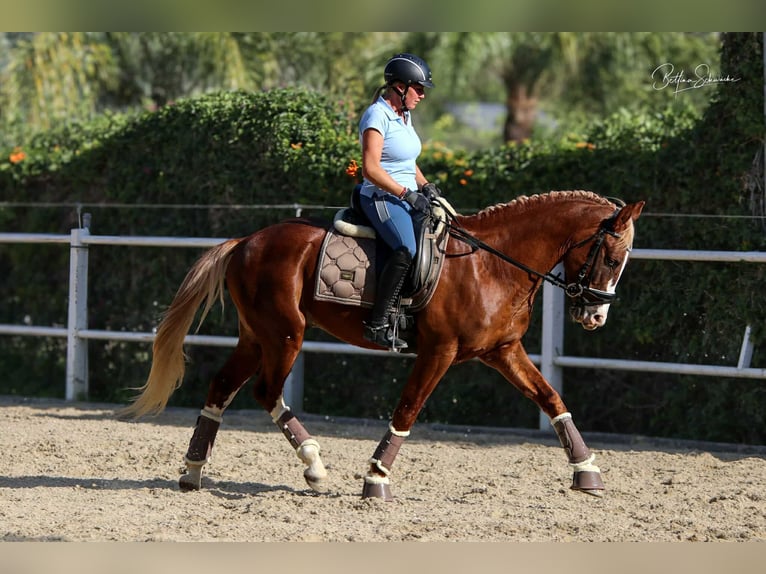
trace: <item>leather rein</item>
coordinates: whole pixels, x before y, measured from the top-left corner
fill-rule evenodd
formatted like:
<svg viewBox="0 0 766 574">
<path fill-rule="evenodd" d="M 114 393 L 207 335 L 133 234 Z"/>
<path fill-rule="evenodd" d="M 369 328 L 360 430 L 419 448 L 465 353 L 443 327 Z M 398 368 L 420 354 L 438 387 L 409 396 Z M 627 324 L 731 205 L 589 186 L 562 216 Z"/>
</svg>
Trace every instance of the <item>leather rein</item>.
<svg viewBox="0 0 766 574">
<path fill-rule="evenodd" d="M 578 274 L 576 281 L 568 283 L 558 275 L 554 275 L 550 272 L 542 273 L 533 269 L 521 262 L 501 252 L 470 234 L 466 231 L 456 222 L 456 218 L 450 213 L 449 217 L 456 223 L 446 222 L 450 235 L 470 246 L 472 254 L 479 249 L 486 251 L 540 279 L 564 290 L 565 294 L 578 306 L 610 304 L 615 300 L 617 294 L 590 287 L 588 277 L 591 269 L 607 235 L 619 238 L 620 234 L 614 231 L 613 227 L 619 213 L 625 204 L 620 200 L 612 199 L 620 205 L 611 216 L 601 222 L 597 231 L 590 236 L 569 248 L 570 251 L 592 241 L 588 255 Z"/>
</svg>

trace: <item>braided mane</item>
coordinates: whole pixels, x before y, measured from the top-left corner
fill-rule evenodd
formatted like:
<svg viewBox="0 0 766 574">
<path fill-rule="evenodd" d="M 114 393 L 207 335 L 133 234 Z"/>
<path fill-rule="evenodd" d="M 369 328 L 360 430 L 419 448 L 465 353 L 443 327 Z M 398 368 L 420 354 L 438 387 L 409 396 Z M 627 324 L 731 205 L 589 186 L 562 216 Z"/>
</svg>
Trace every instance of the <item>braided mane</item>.
<svg viewBox="0 0 766 574">
<path fill-rule="evenodd" d="M 591 202 L 598 205 L 615 207 L 613 202 L 593 192 L 582 190 L 568 190 L 564 191 L 552 191 L 547 193 L 528 196 L 520 196 L 509 202 L 497 204 L 487 207 L 472 216 L 467 217 L 477 224 L 488 224 L 498 217 L 505 217 L 510 212 L 514 214 L 522 214 L 526 211 L 547 203 L 562 202 L 572 200 L 579 200 Z M 618 245 L 628 248 L 632 245 L 634 234 L 633 225 L 629 227 L 618 240 Z"/>
<path fill-rule="evenodd" d="M 603 205 L 609 205 L 613 202 L 593 192 L 581 190 L 570 190 L 568 191 L 553 191 L 542 194 L 537 194 L 530 196 L 520 196 L 509 202 L 492 205 L 483 209 L 474 215 L 479 221 L 487 220 L 506 210 L 511 209 L 516 212 L 520 213 L 544 203 L 553 202 L 566 201 L 572 199 L 580 199 L 594 202 Z"/>
</svg>

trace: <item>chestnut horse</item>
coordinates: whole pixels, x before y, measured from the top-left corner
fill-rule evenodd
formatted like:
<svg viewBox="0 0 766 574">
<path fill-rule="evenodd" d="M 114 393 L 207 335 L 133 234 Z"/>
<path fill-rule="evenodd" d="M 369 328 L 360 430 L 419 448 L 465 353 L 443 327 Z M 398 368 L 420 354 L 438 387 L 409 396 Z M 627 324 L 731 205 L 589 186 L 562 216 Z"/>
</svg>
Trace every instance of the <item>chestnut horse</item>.
<svg viewBox="0 0 766 574">
<path fill-rule="evenodd" d="M 441 277 L 429 304 L 416 315 L 416 358 L 388 429 L 371 458 L 361 496 L 391 500 L 390 476 L 395 457 L 429 396 L 450 366 L 475 358 L 496 369 L 548 416 L 573 469 L 572 489 L 600 497 L 604 488 L 599 470 L 562 399 L 532 363 L 521 342 L 527 330 L 535 296 L 544 280 L 564 288 L 570 298 L 570 315 L 588 331 L 603 326 L 619 280 L 627 262 L 634 235 L 634 223 L 643 209 L 644 201 L 625 205 L 586 191 L 563 191 L 518 198 L 468 216 L 454 215 Z M 182 490 L 200 489 L 202 469 L 209 457 L 223 415 L 241 387 L 254 376 L 254 397 L 272 417 L 306 466 L 304 477 L 314 491 L 327 490 L 327 476 L 318 445 L 285 403 L 281 391 L 301 348 L 307 326 L 316 326 L 352 345 L 375 348 L 361 336 L 369 309 L 313 299 L 318 254 L 328 226 L 298 218 L 272 225 L 243 238 L 228 240 L 204 253 L 191 268 L 160 323 L 153 346 L 153 361 L 149 377 L 136 399 L 121 414 L 135 416 L 161 412 L 185 375 L 184 339 L 201 307 L 200 324 L 217 298 L 223 303 L 224 280 L 238 312 L 239 338 L 234 351 L 212 381 L 185 457 L 187 470 L 179 480 Z M 565 280 L 549 272 L 562 261 Z"/>
</svg>

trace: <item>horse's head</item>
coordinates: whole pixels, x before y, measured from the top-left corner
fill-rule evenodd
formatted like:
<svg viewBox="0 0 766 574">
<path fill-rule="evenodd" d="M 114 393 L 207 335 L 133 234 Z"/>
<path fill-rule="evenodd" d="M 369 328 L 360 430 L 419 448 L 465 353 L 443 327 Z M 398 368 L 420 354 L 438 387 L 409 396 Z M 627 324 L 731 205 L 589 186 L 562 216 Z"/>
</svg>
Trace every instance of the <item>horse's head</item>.
<svg viewBox="0 0 766 574">
<path fill-rule="evenodd" d="M 620 207 L 609 217 L 601 221 L 596 232 L 572 246 L 564 256 L 564 264 L 567 281 L 566 291 L 571 300 L 570 311 L 571 318 L 587 330 L 592 330 L 605 325 L 610 304 L 614 298 L 617 285 L 627 263 L 632 246 L 634 234 L 633 222 L 638 218 L 645 203 L 641 201 Z"/>
</svg>

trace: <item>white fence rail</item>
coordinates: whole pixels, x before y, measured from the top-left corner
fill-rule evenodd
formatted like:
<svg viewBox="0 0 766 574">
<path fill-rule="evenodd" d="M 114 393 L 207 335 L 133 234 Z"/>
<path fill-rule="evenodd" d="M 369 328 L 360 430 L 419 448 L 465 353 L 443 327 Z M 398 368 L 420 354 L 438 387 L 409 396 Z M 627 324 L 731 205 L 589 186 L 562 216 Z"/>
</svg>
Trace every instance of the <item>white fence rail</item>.
<svg viewBox="0 0 766 574">
<path fill-rule="evenodd" d="M 88 282 L 88 253 L 90 245 L 104 245 L 211 248 L 228 238 L 207 238 L 92 236 L 89 231 L 89 215 L 85 214 L 81 228 L 71 229 L 71 235 L 11 233 L 0 233 L 0 243 L 60 243 L 70 245 L 70 272 L 67 328 L 0 324 L 0 334 L 67 338 L 66 400 L 88 397 L 87 341 L 91 339 L 145 343 L 153 342 L 154 333 L 129 332 L 89 329 L 88 324 L 87 304 Z M 563 354 L 565 315 L 563 291 L 546 283 L 543 289 L 543 305 L 541 353 L 529 355 L 555 388 L 562 393 L 563 368 L 572 367 L 660 372 L 690 375 L 759 379 L 766 379 L 766 369 L 750 367 L 752 348 L 749 325 L 745 329 L 738 365 L 725 366 L 568 356 Z M 766 252 L 738 252 L 635 249 L 630 256 L 635 259 L 674 260 L 678 261 L 766 263 Z M 304 341 L 303 352 L 312 352 L 391 356 L 389 352 L 364 349 L 341 343 Z M 285 399 L 297 411 L 302 410 L 303 394 L 303 360 L 301 354 L 285 386 Z M 188 335 L 185 342 L 192 345 L 235 346 L 237 337 Z M 541 412 L 540 428 L 549 428 L 548 419 Z"/>
</svg>

